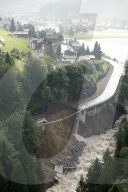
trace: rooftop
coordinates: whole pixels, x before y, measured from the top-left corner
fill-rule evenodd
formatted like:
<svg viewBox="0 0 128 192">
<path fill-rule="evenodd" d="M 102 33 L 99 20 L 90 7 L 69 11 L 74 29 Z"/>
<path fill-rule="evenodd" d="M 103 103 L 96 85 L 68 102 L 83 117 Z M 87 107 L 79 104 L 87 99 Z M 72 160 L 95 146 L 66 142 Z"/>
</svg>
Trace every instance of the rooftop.
<svg viewBox="0 0 128 192">
<path fill-rule="evenodd" d="M 83 60 L 88 60 L 95 59 L 95 56 L 93 55 L 86 55 L 84 56 L 79 56 L 79 57 L 78 61 Z"/>
<path fill-rule="evenodd" d="M 14 35 L 19 35 L 23 34 L 24 35 L 28 35 L 28 31 L 16 31 L 15 30 Z"/>
</svg>

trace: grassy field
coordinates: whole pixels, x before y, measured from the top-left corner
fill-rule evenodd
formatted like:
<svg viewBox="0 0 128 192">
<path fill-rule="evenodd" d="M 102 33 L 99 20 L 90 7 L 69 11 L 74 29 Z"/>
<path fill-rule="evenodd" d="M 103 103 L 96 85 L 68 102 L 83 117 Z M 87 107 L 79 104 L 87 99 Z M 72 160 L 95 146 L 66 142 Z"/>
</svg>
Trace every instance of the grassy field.
<svg viewBox="0 0 128 192">
<path fill-rule="evenodd" d="M 79 39 L 85 39 L 98 38 L 128 38 L 128 35 L 120 36 L 122 35 L 114 35 L 116 34 L 111 35 L 107 34 L 109 35 L 100 34 L 102 35 L 95 35 L 81 34 L 76 34 L 75 33 L 74 38 Z"/>
<path fill-rule="evenodd" d="M 84 39 L 100 38 L 128 38 L 128 31 L 124 31 L 126 32 L 121 34 L 121 31 L 120 33 L 113 31 L 101 31 L 103 32 L 99 32 L 98 34 L 74 34 L 74 36 L 65 35 L 65 39 L 66 37 L 69 38 Z"/>
<path fill-rule="evenodd" d="M 6 45 L 2 46 L 2 50 L 5 51 L 6 51 L 10 52 L 13 48 L 17 48 L 18 50 L 22 52 L 22 51 L 27 52 L 31 51 L 29 47 L 29 41 L 24 39 L 16 38 L 12 38 L 8 37 L 8 34 L 12 32 L 9 32 L 2 29 L 0 29 L 0 35 L 3 39 L 4 37 L 5 44 Z"/>
</svg>

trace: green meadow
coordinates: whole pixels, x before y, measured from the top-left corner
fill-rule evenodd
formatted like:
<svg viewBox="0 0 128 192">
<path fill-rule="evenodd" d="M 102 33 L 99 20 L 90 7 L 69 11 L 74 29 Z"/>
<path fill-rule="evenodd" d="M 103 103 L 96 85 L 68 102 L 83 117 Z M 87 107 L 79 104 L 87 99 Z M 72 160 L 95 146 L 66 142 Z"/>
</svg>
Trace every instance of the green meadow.
<svg viewBox="0 0 128 192">
<path fill-rule="evenodd" d="M 24 39 L 18 38 L 13 38 L 7 37 L 9 36 L 7 35 L 12 33 L 4 30 L 5 29 L 0 29 L 0 36 L 5 39 L 4 40 L 5 45 L 3 47 L 2 45 L 2 50 L 5 51 L 10 52 L 13 48 L 17 48 L 20 52 L 25 51 L 23 52 L 27 52 L 31 51 L 29 47 L 29 41 Z"/>
</svg>

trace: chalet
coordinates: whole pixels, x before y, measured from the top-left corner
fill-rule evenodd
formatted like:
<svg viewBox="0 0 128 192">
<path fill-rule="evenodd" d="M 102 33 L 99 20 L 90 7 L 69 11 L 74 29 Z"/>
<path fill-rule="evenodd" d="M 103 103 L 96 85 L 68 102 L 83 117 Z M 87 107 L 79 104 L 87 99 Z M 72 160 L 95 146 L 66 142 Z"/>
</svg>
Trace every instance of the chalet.
<svg viewBox="0 0 128 192">
<path fill-rule="evenodd" d="M 69 46 L 71 46 L 77 53 L 81 47 L 81 44 L 76 40 L 70 40 L 69 42 Z"/>
<path fill-rule="evenodd" d="M 83 56 L 79 56 L 79 57 L 78 61 L 83 60 L 92 61 L 90 60 L 95 60 L 95 56 L 93 55 L 87 55 Z"/>
<path fill-rule="evenodd" d="M 29 35 L 27 31 L 16 31 L 15 33 L 14 31 L 13 37 L 16 38 L 22 38 L 27 39 Z"/>
<path fill-rule="evenodd" d="M 59 40 L 58 35 L 55 33 L 47 33 L 46 37 L 47 35 L 47 40 L 53 42 L 58 42 Z"/>
<path fill-rule="evenodd" d="M 67 63 L 71 63 L 71 64 L 75 62 L 77 59 L 77 53 L 72 47 L 63 45 L 62 47 L 63 51 L 62 50 L 63 54 L 63 58 L 62 61 Z"/>
<path fill-rule="evenodd" d="M 44 49 L 45 40 L 42 38 L 41 38 L 37 40 L 36 45 L 36 49 L 44 48 L 42 49 Z"/>
<path fill-rule="evenodd" d="M 31 49 L 35 50 L 36 48 L 36 46 L 37 38 L 33 38 L 32 40 L 31 38 L 30 45 L 30 49 Z"/>
<path fill-rule="evenodd" d="M 76 52 L 74 51 L 72 51 L 68 49 L 64 51 L 64 57 L 67 56 L 76 56 Z"/>
<path fill-rule="evenodd" d="M 39 38 L 33 38 L 32 40 L 31 38 L 30 45 L 30 49 L 34 49 L 32 50 L 38 49 L 42 49 L 40 48 L 44 49 L 45 40 L 43 38 L 37 39 Z"/>
</svg>

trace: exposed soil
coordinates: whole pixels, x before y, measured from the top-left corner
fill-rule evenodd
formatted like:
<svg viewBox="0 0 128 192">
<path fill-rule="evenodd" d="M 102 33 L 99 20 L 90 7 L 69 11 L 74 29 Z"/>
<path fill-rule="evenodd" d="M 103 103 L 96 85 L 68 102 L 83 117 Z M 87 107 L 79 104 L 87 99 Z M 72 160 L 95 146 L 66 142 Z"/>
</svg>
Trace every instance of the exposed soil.
<svg viewBox="0 0 128 192">
<path fill-rule="evenodd" d="M 51 124 L 46 126 L 45 130 L 43 133 L 42 137 L 43 143 L 40 148 L 38 152 L 38 155 L 43 158 L 48 158 L 52 157 L 56 155 L 63 150 L 70 138 L 72 134 L 73 128 L 74 126 L 75 116 L 74 116 L 65 120 L 55 123 Z M 48 114 L 46 118 L 48 121 L 48 122 L 63 118 L 72 114 L 75 113 L 75 110 L 71 108 L 67 107 L 69 108 L 59 110 L 52 113 Z"/>
</svg>

